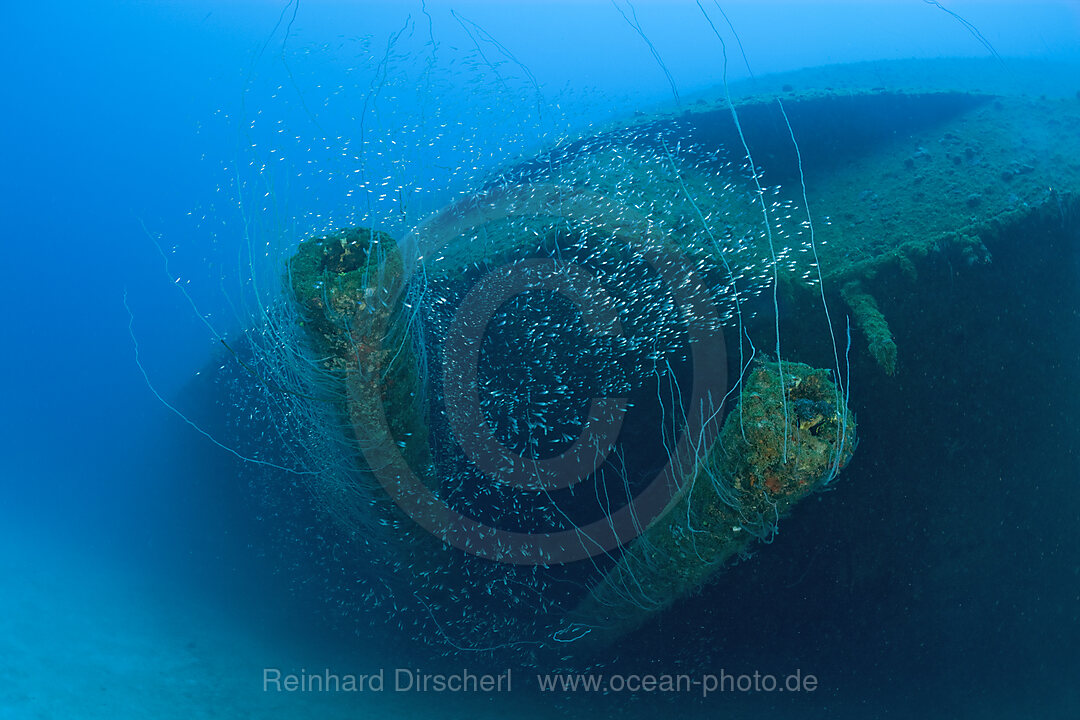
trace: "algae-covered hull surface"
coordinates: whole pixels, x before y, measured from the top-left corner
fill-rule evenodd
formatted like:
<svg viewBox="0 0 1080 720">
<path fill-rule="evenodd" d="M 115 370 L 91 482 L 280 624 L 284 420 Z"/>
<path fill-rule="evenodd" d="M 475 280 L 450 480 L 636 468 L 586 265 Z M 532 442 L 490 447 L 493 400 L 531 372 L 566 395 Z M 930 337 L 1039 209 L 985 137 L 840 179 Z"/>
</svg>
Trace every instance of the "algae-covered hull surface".
<svg viewBox="0 0 1080 720">
<path fill-rule="evenodd" d="M 1072 2 L 725 3 L 641 1 L 279 4 L 155 5 L 75 10 L 54 38 L 46 21 L 16 23 L 23 106 L 11 143 L 9 316 L 4 431 L 14 481 L 0 504 L 0 717 L 519 718 L 1080 718 L 1080 122 L 1080 16 Z M 44 48 L 65 61 L 36 72 L 24 61 Z M 122 65 L 140 84 L 105 83 Z"/>
</svg>

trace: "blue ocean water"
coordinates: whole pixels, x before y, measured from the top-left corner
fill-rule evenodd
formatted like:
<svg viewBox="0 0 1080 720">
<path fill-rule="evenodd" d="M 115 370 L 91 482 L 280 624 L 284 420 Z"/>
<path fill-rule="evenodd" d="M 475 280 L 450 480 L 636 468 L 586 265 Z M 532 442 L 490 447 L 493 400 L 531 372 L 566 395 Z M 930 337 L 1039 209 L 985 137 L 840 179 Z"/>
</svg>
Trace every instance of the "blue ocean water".
<svg viewBox="0 0 1080 720">
<path fill-rule="evenodd" d="M 2 185 L 7 277 L 0 489 L 0 717 L 432 717 L 653 715 L 804 717 L 1076 717 L 1080 588 L 1077 404 L 1080 250 L 1070 175 L 1045 207 L 1060 208 L 1060 230 L 1031 230 L 1032 241 L 1003 241 L 981 275 L 953 256 L 918 275 L 921 295 L 882 272 L 872 287 L 899 343 L 896 377 L 877 372 L 856 323 L 845 368 L 845 325 L 837 311 L 837 375 L 849 377 L 860 447 L 835 484 L 801 502 L 771 541 L 613 644 L 578 652 L 585 629 L 558 624 L 607 562 L 522 569 L 461 553 L 437 568 L 403 539 L 417 530 L 372 515 L 371 537 L 337 526 L 304 478 L 316 449 L 296 387 L 284 396 L 266 375 L 284 336 L 264 331 L 298 241 L 349 226 L 376 227 L 401 240 L 433 214 L 511 176 L 532 179 L 562 146 L 589 157 L 593 136 L 722 102 L 725 77 L 737 97 L 843 93 L 849 82 L 888 93 L 922 88 L 1079 102 L 1080 10 L 1071 2 L 701 2 L 432 2 L 63 3 L 10 7 Z M 854 116 L 868 129 L 895 126 L 897 131 L 846 135 L 918 166 L 924 156 L 888 144 L 924 127 L 897 112 Z M 833 367 L 824 324 L 806 341 L 791 304 L 776 319 L 791 358 Z M 815 677 L 814 690 L 705 692 L 713 679 L 795 674 Z M 282 691 L 275 676 L 368 676 L 366 692 Z M 1071 161 L 1039 153 L 1035 136 L 1016 137 L 1016 183 Z M 421 675 L 461 676 L 512 677 L 511 689 L 418 690 Z M 927 204 L 906 212 L 933 215 L 935 194 L 960 193 L 976 216 L 997 196 L 988 189 L 940 186 L 931 174 Z M 966 170 L 993 141 L 980 135 L 955 148 L 919 148 Z M 881 249 L 848 233 L 832 241 L 834 268 Z M 803 136 L 808 178 L 846 151 Z M 546 692 L 541 678 L 555 675 L 601 678 L 602 690 Z M 798 186 L 787 160 L 757 155 L 764 181 Z M 828 105 L 815 116 L 791 98 L 791 131 L 833 124 Z M 766 273 L 747 307 L 771 326 L 773 276 Z M 688 689 L 643 689 L 645 676 L 686 678 Z M 798 255 L 807 233 L 792 229 L 791 252 Z M 723 149 L 738 166 L 744 150 L 732 141 Z M 484 500 L 470 509 L 496 515 L 502 506 Z M 1067 148 L 1075 126 L 1055 126 Z M 598 164 L 620 167 L 598 144 Z M 699 192 L 672 184 L 668 196 Z"/>
</svg>

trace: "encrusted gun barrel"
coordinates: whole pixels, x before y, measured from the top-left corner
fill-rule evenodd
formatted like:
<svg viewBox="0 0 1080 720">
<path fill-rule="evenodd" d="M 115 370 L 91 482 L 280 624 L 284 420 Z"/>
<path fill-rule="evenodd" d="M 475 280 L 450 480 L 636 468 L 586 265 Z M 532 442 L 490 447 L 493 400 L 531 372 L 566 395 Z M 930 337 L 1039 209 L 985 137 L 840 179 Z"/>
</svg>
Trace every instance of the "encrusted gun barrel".
<svg viewBox="0 0 1080 720">
<path fill-rule="evenodd" d="M 333 399 L 334 411 L 341 419 L 343 429 L 359 449 L 363 472 L 355 473 L 335 484 L 323 483 L 317 487 L 330 511 L 350 529 L 370 521 L 369 500 L 385 506 L 381 518 L 405 519 L 389 500 L 376 479 L 383 465 L 403 457 L 409 468 L 427 482 L 431 481 L 431 459 L 416 360 L 408 335 L 407 309 L 404 303 L 403 259 L 397 243 L 387 234 L 362 228 L 351 228 L 303 241 L 289 265 L 289 282 L 300 311 L 315 363 L 328 382 L 325 395 Z"/>
<path fill-rule="evenodd" d="M 734 556 L 744 553 L 755 540 L 766 539 L 775 532 L 777 521 L 788 513 L 796 503 L 830 482 L 852 457 L 856 443 L 856 421 L 829 372 L 794 362 L 782 362 L 783 384 L 778 363 L 762 362 L 753 369 L 741 393 L 740 405 L 729 412 L 717 441 L 683 480 L 683 484 L 662 515 L 629 545 L 616 563 L 571 614 L 572 633 L 589 643 L 605 642 L 629 632 L 682 597 L 699 589 Z"/>
</svg>

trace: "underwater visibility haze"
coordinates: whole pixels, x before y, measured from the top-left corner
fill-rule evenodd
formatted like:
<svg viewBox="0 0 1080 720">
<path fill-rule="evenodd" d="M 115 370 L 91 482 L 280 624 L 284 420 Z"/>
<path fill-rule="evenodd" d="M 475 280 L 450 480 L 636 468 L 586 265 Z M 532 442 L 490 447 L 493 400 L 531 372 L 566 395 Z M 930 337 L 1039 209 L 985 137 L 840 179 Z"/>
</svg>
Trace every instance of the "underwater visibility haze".
<svg viewBox="0 0 1080 720">
<path fill-rule="evenodd" d="M 0 555 L 0 718 L 256 717 L 279 718 L 829 717 L 1080 717 L 1080 12 L 1074 2 L 681 2 L 300 2 L 51 4 L 11 8 L 3 184 L 8 272 Z"/>
</svg>

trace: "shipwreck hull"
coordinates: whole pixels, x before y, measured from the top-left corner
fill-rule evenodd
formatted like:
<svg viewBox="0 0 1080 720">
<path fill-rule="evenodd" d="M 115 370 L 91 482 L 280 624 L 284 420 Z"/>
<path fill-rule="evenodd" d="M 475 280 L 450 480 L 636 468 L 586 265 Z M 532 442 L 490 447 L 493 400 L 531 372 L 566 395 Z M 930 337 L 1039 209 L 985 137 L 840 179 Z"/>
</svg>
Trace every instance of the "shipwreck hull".
<svg viewBox="0 0 1080 720">
<path fill-rule="evenodd" d="M 635 118 L 517 164 L 399 239 L 359 227 L 303 241 L 287 280 L 313 351 L 339 384 L 337 418 L 362 458 L 357 474 L 320 489 L 354 539 L 373 518 L 404 534 L 401 552 L 418 580 L 425 611 L 455 603 L 454 574 L 472 561 L 546 568 L 590 560 L 592 567 L 573 579 L 584 591 L 549 603 L 535 634 L 591 647 L 616 639 L 709 587 L 719 571 L 775 535 L 776 523 L 844 470 L 865 484 L 838 513 L 859 515 L 859 505 L 902 507 L 912 494 L 892 468 L 910 453 L 949 441 L 930 408 L 963 407 L 972 392 L 1002 392 L 1004 371 L 981 366 L 1007 356 L 1023 371 L 1023 352 L 1000 347 L 1039 314 L 1028 302 L 1056 310 L 1062 348 L 1077 347 L 1077 319 L 1062 308 L 1076 292 L 1046 299 L 1041 277 L 1068 289 L 1080 274 L 1080 101 L 1075 97 L 1030 97 L 996 88 L 882 88 L 852 79 L 839 89 L 805 90 L 805 75 L 764 81 L 758 93 L 735 100 L 705 96 L 687 109 Z M 501 483 L 529 493 L 564 492 L 557 484 L 566 443 L 534 439 L 555 427 L 566 438 L 666 392 L 670 394 L 616 434 L 615 456 L 654 443 L 634 459 L 666 455 L 667 467 L 622 477 L 624 506 L 658 476 L 664 499 L 624 524 L 590 515 L 571 493 L 511 516 Z M 501 406 L 482 397 L 555 381 L 552 365 L 538 379 L 526 372 L 559 345 L 576 349 L 558 360 L 575 369 L 561 399 L 578 408 L 576 417 L 521 433 Z M 479 326 L 492 319 L 537 337 L 515 345 L 511 334 L 497 362 L 463 379 L 455 362 L 479 363 L 494 351 L 461 352 L 450 338 L 465 327 L 454 315 L 506 267 L 529 269 L 513 282 L 504 277 Z M 695 396 L 688 388 L 706 362 L 703 339 L 718 344 L 725 361 L 713 391 Z M 777 375 L 754 422 L 774 429 L 767 442 L 748 441 L 744 418 L 770 373 Z M 513 299 L 528 294 L 569 297 L 571 310 L 538 315 Z M 593 498 L 610 478 L 614 462 L 599 461 L 585 472 Z M 852 583 L 881 572 L 882 560 L 863 558 L 850 564 Z M 697 435 L 681 447 L 686 428 L 647 430 L 680 412 Z M 669 371 L 661 394 L 647 384 L 662 361 Z M 799 395 L 798 386 L 810 376 L 822 387 L 813 397 Z M 1014 397 L 1019 415 L 1039 423 L 1039 414 Z M 983 396 L 983 423 L 1003 411 Z M 1055 383 L 1075 377 L 1075 369 L 1057 366 Z M 812 438 L 814 462 L 796 462 Z M 959 505 L 963 496 L 950 488 L 937 490 Z M 570 264 L 587 270 L 567 285 Z M 486 326 L 474 332 L 479 344 L 493 333 Z M 510 450 L 475 459 L 499 443 Z M 1053 338 L 1042 326 L 1024 337 Z M 1075 401 L 1060 416 L 1076 418 Z"/>
</svg>

